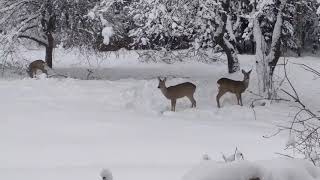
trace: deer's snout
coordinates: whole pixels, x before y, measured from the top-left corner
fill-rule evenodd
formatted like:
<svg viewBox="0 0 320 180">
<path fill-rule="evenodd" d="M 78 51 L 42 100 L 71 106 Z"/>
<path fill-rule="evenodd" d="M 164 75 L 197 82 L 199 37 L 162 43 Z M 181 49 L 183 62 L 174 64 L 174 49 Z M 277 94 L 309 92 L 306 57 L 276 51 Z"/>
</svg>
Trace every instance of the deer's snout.
<svg viewBox="0 0 320 180">
<path fill-rule="evenodd" d="M 157 87 L 160 88 L 160 86 Z"/>
</svg>

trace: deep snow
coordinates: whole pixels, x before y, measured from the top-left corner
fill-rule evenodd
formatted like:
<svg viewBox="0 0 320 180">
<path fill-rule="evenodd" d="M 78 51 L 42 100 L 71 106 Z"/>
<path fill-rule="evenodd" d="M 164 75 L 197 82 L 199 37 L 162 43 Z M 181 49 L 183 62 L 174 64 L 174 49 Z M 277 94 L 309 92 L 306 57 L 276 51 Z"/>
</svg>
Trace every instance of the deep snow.
<svg viewBox="0 0 320 180">
<path fill-rule="evenodd" d="M 0 115 L 0 142 L 2 143 L 0 157 L 0 179 L 12 180 L 21 179 L 31 180 L 98 179 L 101 168 L 107 168 L 112 171 L 114 180 L 152 180 L 162 179 L 175 180 L 180 179 L 192 167 L 199 162 L 205 153 L 215 160 L 223 160 L 221 153 L 232 154 L 236 146 L 244 155 L 245 159 L 250 161 L 271 159 L 278 156 L 275 152 L 290 153 L 283 150 L 289 136 L 284 133 L 269 139 L 261 137 L 277 131 L 276 125 L 289 123 L 296 110 L 291 102 L 270 103 L 255 108 L 257 119 L 249 105 L 256 96 L 247 92 L 243 94 L 244 107 L 238 106 L 234 95 L 227 94 L 221 99 L 222 109 L 217 109 L 215 99 L 217 88 L 216 81 L 223 76 L 242 80 L 241 72 L 231 75 L 227 75 L 226 66 L 223 62 L 208 64 L 188 62 L 169 65 L 158 63 L 145 64 L 137 62 L 135 53 L 120 53 L 118 59 L 111 55 L 104 59 L 91 59 L 89 67 L 88 63 L 71 52 L 55 51 L 55 71 L 81 79 L 64 78 L 36 79 L 22 78 L 4 78 L 0 80 Z M 177 112 L 170 112 L 170 102 L 164 98 L 157 86 L 158 75 L 170 77 L 166 85 L 172 85 L 180 82 L 191 81 L 197 85 L 196 98 L 198 107 L 190 110 L 190 102 L 186 99 L 178 100 L 176 108 Z M 320 110 L 319 79 L 295 64 L 291 64 L 288 68 L 289 74 L 306 104 Z M 320 61 L 316 58 L 309 57 L 305 58 L 290 58 L 291 61 L 312 64 L 315 68 L 320 67 Z M 254 66 L 253 56 L 240 56 L 240 63 L 244 69 L 250 69 Z M 24 54 L 26 59 L 39 59 L 42 54 L 38 51 L 32 51 Z M 94 70 L 94 76 L 102 80 L 79 80 L 86 78 L 88 68 Z M 257 90 L 254 72 L 248 89 L 252 91 Z M 280 69 L 275 75 L 281 77 Z"/>
<path fill-rule="evenodd" d="M 188 172 L 184 175 L 183 180 L 245 180 L 254 179 L 258 178 L 262 180 L 320 180 L 320 169 L 314 166 L 312 163 L 305 160 L 285 158 L 279 158 L 277 159 L 267 160 L 254 162 L 244 161 L 235 162 L 229 163 L 224 163 L 212 161 L 206 161 L 202 162 L 193 168 Z"/>
</svg>

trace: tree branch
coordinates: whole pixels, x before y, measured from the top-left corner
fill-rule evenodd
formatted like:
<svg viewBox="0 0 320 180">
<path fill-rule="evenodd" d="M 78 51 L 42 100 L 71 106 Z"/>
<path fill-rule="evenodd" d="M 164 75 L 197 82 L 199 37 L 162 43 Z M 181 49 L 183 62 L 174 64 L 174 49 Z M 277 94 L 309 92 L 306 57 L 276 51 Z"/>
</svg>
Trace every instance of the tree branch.
<svg viewBox="0 0 320 180">
<path fill-rule="evenodd" d="M 292 63 L 294 64 L 302 66 L 305 70 L 311 72 L 320 77 L 320 72 L 314 69 L 307 65 L 300 63 Z"/>
<path fill-rule="evenodd" d="M 18 38 L 23 38 L 35 41 L 36 42 L 43 46 L 47 47 L 49 45 L 45 42 L 44 42 L 41 40 L 35 37 L 30 36 L 26 35 L 19 35 Z"/>
<path fill-rule="evenodd" d="M 308 108 L 304 104 L 300 99 L 294 87 L 288 77 L 286 70 L 287 61 L 284 58 L 284 69 L 285 77 L 294 93 L 290 93 L 283 89 L 281 90 L 285 93 L 301 106 L 300 109 L 295 115 L 291 123 L 290 127 L 283 127 L 283 129 L 289 130 L 290 134 L 295 137 L 293 144 L 288 145 L 286 148 L 294 149 L 301 153 L 315 165 L 320 165 L 320 150 L 319 146 L 320 138 L 320 128 L 319 124 L 320 120 L 320 117 L 314 113 Z M 311 68 L 313 72 L 319 72 L 315 70 Z M 304 67 L 310 69 L 306 64 Z"/>
</svg>

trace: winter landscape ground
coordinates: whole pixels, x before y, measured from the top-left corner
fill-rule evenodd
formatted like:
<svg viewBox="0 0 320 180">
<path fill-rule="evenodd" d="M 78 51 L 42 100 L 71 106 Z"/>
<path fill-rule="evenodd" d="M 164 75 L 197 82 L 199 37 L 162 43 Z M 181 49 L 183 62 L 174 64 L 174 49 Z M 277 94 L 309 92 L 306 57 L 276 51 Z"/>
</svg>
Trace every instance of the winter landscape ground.
<svg viewBox="0 0 320 180">
<path fill-rule="evenodd" d="M 14 76 L 5 75 L 0 81 L 0 115 L 0 139 L 1 145 L 0 162 L 0 179 L 11 180 L 86 180 L 99 179 L 100 170 L 105 167 L 112 171 L 114 180 L 179 180 L 193 167 L 202 161 L 202 156 L 207 153 L 212 160 L 223 161 L 221 153 L 228 155 L 233 153 L 236 147 L 244 154 L 244 158 L 249 161 L 268 160 L 279 157 L 277 152 L 291 155 L 295 152 L 284 150 L 288 137 L 286 132 L 272 138 L 263 138 L 263 136 L 272 134 L 277 131 L 277 126 L 289 123 L 297 109 L 293 107 L 294 102 L 266 102 L 265 106 L 255 106 L 256 119 L 250 103 L 258 97 L 248 91 L 256 91 L 256 75 L 253 69 L 248 90 L 243 95 L 244 107 L 238 106 L 234 95 L 226 94 L 221 100 L 222 108 L 218 109 L 215 100 L 217 89 L 216 81 L 222 77 L 242 79 L 242 73 L 228 74 L 225 62 L 206 64 L 195 62 L 187 62 L 171 64 L 155 63 L 139 63 L 135 52 L 121 52 L 117 58 L 113 54 L 102 60 L 90 59 L 90 66 L 84 57 L 77 56 L 73 53 L 56 50 L 54 63 L 55 71 L 74 78 L 53 78 L 29 79 L 26 75 Z M 320 109 L 320 80 L 291 62 L 301 62 L 312 65 L 316 69 L 320 69 L 319 57 L 307 57 L 289 58 L 288 72 L 304 103 L 316 111 Z M 198 108 L 190 109 L 190 102 L 186 99 L 178 100 L 176 112 L 170 112 L 170 102 L 163 96 L 158 88 L 158 76 L 169 77 L 167 85 L 188 81 L 197 85 L 196 96 Z M 244 55 L 239 58 L 243 69 L 248 70 L 254 67 L 254 56 Z M 31 60 L 42 58 L 42 51 L 30 51 L 23 56 Z M 92 76 L 98 80 L 86 80 L 87 68 L 94 69 Z M 281 65 L 274 74 L 280 79 L 284 76 Z M 291 99 L 280 92 L 282 98 Z"/>
</svg>

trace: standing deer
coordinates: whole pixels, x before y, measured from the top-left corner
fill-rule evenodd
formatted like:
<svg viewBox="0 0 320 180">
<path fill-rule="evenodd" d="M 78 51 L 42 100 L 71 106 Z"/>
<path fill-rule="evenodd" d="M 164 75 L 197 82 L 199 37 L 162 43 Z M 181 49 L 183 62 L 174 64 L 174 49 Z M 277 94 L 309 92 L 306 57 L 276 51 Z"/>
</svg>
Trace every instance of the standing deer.
<svg viewBox="0 0 320 180">
<path fill-rule="evenodd" d="M 196 101 L 194 98 L 194 94 L 197 86 L 189 82 L 182 83 L 174 86 L 166 87 L 165 82 L 166 82 L 166 78 L 165 77 L 162 81 L 158 76 L 159 83 L 158 87 L 166 98 L 171 100 L 171 111 L 175 111 L 176 101 L 176 100 L 180 98 L 187 97 L 191 102 L 191 108 L 194 107 L 196 107 Z"/>
<path fill-rule="evenodd" d="M 246 90 L 249 84 L 249 81 L 251 70 L 247 72 L 246 73 L 243 69 L 242 72 L 244 75 L 244 79 L 241 81 L 237 81 L 226 78 L 222 78 L 217 81 L 217 84 L 219 84 L 219 91 L 216 97 L 217 105 L 220 109 L 220 104 L 219 100 L 227 91 L 236 95 L 238 104 L 240 103 L 241 107 L 243 105 L 242 100 L 241 94 Z"/>
<path fill-rule="evenodd" d="M 48 72 L 47 71 L 49 67 L 48 67 L 47 63 L 42 60 L 36 60 L 32 62 L 31 62 L 28 67 L 27 70 L 27 72 L 31 78 L 34 78 L 37 72 L 37 70 L 41 70 L 44 73 L 48 75 Z"/>
</svg>

